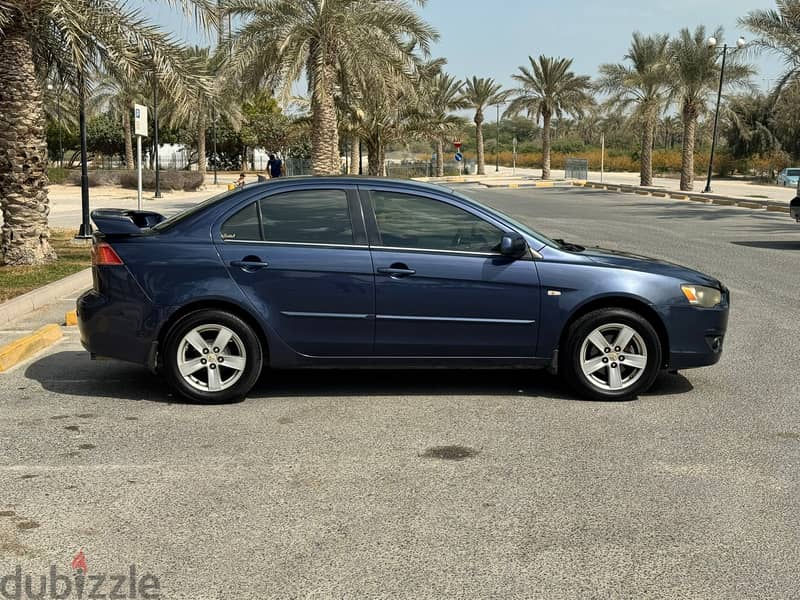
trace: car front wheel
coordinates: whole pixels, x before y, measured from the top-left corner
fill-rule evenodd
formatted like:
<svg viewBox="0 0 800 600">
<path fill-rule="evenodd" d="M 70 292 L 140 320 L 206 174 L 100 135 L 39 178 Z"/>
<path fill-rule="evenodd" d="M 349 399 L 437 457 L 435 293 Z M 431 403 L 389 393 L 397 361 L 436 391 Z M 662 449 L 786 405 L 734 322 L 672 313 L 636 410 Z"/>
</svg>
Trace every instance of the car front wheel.
<svg viewBox="0 0 800 600">
<path fill-rule="evenodd" d="M 163 353 L 163 373 L 170 385 L 184 397 L 199 403 L 224 403 L 241 399 L 250 391 L 260 375 L 263 359 L 260 341 L 250 326 L 237 316 L 227 312 L 215 310 L 201 310 L 182 317 L 169 331 Z"/>
<path fill-rule="evenodd" d="M 656 379 L 661 365 L 661 346 L 658 335 L 650 323 L 638 313 L 626 309 L 609 308 L 594 311 L 578 319 L 568 330 L 562 361 L 561 370 L 567 381 L 580 395 L 597 400 L 625 400 L 647 391 Z"/>
</svg>

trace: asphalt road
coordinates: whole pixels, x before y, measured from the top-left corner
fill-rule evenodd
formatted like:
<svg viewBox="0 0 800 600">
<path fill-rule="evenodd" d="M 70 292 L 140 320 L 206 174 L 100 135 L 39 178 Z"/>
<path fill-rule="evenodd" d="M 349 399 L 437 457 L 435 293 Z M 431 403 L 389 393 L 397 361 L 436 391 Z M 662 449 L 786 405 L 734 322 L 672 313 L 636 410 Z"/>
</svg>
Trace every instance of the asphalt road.
<svg viewBox="0 0 800 600">
<path fill-rule="evenodd" d="M 629 403 L 595 403 L 575 400 L 558 380 L 542 372 L 298 372 L 267 375 L 243 404 L 205 408 L 179 403 L 145 369 L 114 362 L 90 362 L 79 346 L 74 329 L 52 351 L 0 377 L 0 578 L 20 564 L 23 574 L 69 573 L 72 556 L 82 547 L 90 574 L 127 574 L 130 563 L 158 577 L 162 598 L 798 598 L 800 553 L 800 396 L 798 316 L 800 227 L 783 215 L 579 189 L 488 191 L 466 185 L 460 189 L 513 214 L 551 236 L 658 256 L 697 268 L 721 278 L 732 290 L 732 312 L 725 356 L 717 367 L 662 376 L 653 392 Z"/>
</svg>

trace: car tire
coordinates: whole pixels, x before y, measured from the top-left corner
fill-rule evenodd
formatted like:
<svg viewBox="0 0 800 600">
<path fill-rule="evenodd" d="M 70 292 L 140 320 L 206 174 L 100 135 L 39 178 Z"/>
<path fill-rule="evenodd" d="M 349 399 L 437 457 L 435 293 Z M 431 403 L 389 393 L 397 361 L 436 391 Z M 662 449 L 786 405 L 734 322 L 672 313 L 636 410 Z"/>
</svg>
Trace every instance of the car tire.
<svg viewBox="0 0 800 600">
<path fill-rule="evenodd" d="M 252 389 L 261 373 L 263 361 L 263 352 L 260 340 L 250 325 L 234 314 L 219 310 L 205 309 L 188 314 L 177 321 L 167 333 L 162 356 L 162 372 L 170 386 L 184 397 L 196 403 L 213 404 L 234 402 L 242 399 Z"/>
<path fill-rule="evenodd" d="M 653 384 L 662 366 L 661 345 L 658 334 L 648 320 L 634 311 L 621 308 L 604 308 L 589 313 L 576 320 L 567 330 L 563 351 L 560 351 L 560 371 L 569 385 L 583 397 L 594 400 L 627 400 L 647 391 Z"/>
</svg>

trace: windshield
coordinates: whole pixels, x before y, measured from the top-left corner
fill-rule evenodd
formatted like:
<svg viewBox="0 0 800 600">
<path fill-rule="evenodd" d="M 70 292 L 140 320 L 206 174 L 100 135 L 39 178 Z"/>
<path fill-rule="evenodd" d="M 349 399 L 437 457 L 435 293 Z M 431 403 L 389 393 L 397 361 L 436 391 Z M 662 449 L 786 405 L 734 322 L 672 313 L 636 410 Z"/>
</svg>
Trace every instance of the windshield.
<svg viewBox="0 0 800 600">
<path fill-rule="evenodd" d="M 469 197 L 457 192 L 453 192 L 454 195 L 471 203 L 507 222 L 519 232 L 527 235 L 536 239 L 545 245 L 555 248 L 561 248 L 560 244 L 517 220 L 505 213 L 499 210 L 482 203 L 476 201 Z"/>
<path fill-rule="evenodd" d="M 791 177 L 795 177 L 800 176 L 800 169 L 787 169 L 787 175 Z"/>
<path fill-rule="evenodd" d="M 185 210 L 179 212 L 173 215 L 161 222 L 151 228 L 152 231 L 162 231 L 170 228 L 187 218 L 206 209 L 207 208 L 225 199 L 239 190 L 225 191 Z"/>
</svg>

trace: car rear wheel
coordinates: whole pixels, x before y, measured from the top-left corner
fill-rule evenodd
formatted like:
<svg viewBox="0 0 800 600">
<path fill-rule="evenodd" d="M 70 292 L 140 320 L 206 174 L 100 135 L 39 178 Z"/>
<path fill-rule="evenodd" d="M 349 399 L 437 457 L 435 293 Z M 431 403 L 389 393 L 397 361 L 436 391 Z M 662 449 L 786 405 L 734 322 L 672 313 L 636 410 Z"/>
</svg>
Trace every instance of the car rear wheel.
<svg viewBox="0 0 800 600">
<path fill-rule="evenodd" d="M 262 368 L 263 355 L 260 341 L 250 326 L 237 316 L 223 311 L 213 310 L 200 310 L 181 318 L 171 329 L 168 334 L 163 355 L 164 375 L 172 387 L 183 396 L 197 403 L 223 403 L 239 400 L 247 394 L 258 379 Z"/>
<path fill-rule="evenodd" d="M 638 313 L 626 309 L 610 308 L 591 312 L 577 320 L 568 331 L 562 360 L 561 371 L 570 385 L 583 396 L 598 400 L 625 400 L 647 391 L 656 379 L 661 365 L 661 346 L 658 335 L 650 323 Z"/>
</svg>

